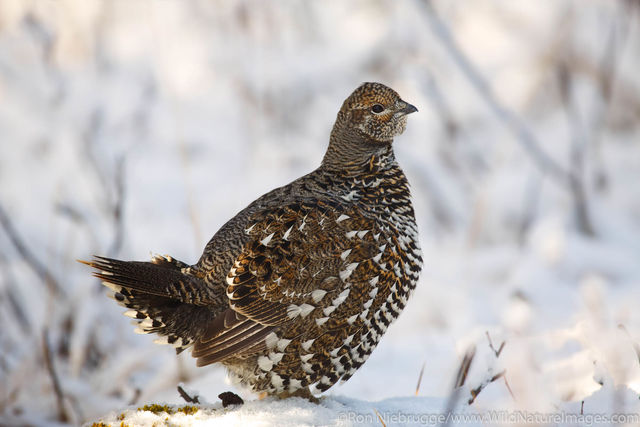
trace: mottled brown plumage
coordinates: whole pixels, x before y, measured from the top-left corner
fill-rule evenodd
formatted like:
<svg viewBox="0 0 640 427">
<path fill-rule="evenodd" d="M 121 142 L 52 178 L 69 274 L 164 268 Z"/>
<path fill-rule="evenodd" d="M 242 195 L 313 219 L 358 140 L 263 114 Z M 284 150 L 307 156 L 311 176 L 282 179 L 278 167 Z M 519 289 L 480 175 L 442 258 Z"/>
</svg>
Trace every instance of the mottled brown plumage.
<svg viewBox="0 0 640 427">
<path fill-rule="evenodd" d="M 283 397 L 294 395 L 308 396 L 328 389 L 340 379 L 347 380 L 366 360 L 391 322 L 400 314 L 416 284 L 422 263 L 415 220 L 407 181 L 393 155 L 392 140 L 406 129 L 406 115 L 418 110 L 402 100 L 395 91 L 379 83 L 364 83 L 347 98 L 339 111 L 321 167 L 311 173 L 260 197 L 228 222 L 213 236 L 197 264 L 188 265 L 168 257 L 156 257 L 150 262 L 128 262 L 98 257 L 88 264 L 100 271 L 94 274 L 115 291 L 115 300 L 132 310 L 125 313 L 138 320 L 140 332 L 159 334 L 161 342 L 173 344 L 179 352 L 191 346 L 199 367 L 221 361 L 234 379 L 255 391 Z"/>
</svg>

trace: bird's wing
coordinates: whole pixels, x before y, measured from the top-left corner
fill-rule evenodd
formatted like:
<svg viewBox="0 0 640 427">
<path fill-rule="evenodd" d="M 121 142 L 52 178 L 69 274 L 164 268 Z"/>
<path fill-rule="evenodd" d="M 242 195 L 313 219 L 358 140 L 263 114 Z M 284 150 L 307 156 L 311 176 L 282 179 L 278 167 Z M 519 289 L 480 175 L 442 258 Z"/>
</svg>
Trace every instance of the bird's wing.
<svg viewBox="0 0 640 427">
<path fill-rule="evenodd" d="M 379 249 L 372 238 L 364 239 L 365 234 L 374 229 L 375 221 L 365 216 L 356 208 L 330 204 L 323 201 L 312 200 L 293 203 L 261 212 L 258 219 L 247 223 L 246 233 L 251 236 L 227 276 L 227 295 L 230 307 L 213 322 L 194 348 L 193 356 L 198 358 L 198 366 L 223 360 L 228 357 L 254 353 L 263 348 L 267 335 L 294 318 L 307 317 L 324 295 L 333 293 L 352 271 L 348 269 L 348 265 L 358 265 L 352 261 L 371 259 Z"/>
</svg>

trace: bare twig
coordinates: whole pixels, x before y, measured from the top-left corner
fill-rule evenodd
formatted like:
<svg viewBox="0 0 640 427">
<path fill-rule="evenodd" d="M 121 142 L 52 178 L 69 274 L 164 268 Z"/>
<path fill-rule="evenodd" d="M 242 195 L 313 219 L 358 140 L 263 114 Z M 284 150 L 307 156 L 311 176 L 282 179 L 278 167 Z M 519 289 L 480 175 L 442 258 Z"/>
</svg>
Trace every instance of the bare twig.
<svg viewBox="0 0 640 427">
<path fill-rule="evenodd" d="M 633 17 L 633 9 L 637 8 L 638 2 L 627 1 L 618 3 L 619 9 L 619 18 L 613 22 L 610 27 L 608 37 L 603 50 L 598 75 L 598 86 L 600 93 L 601 100 L 594 109 L 590 123 L 590 144 L 593 148 L 593 154 L 599 148 L 601 140 L 601 133 L 611 105 L 611 101 L 613 97 L 613 91 L 618 75 L 618 67 L 620 60 L 620 55 L 628 39 L 630 24 Z M 604 171 L 598 161 L 596 165 L 601 167 L 596 173 L 597 188 L 606 188 L 607 179 Z M 600 160 L 599 157 L 594 156 L 594 160 Z"/>
<path fill-rule="evenodd" d="M 420 371 L 419 376 L 416 387 L 415 392 L 416 397 L 419 393 L 419 391 L 425 368 L 426 362 L 425 363 L 424 362 Z"/>
<path fill-rule="evenodd" d="M 539 176 L 531 176 L 529 179 L 523 192 L 523 208 L 521 221 L 519 222 L 517 234 L 518 242 L 522 245 L 526 240 L 527 233 L 531 227 L 535 220 L 537 212 L 537 208 L 539 204 L 542 187 L 542 181 Z"/>
<path fill-rule="evenodd" d="M 16 295 L 17 287 L 13 284 L 15 282 L 11 276 L 8 266 L 8 261 L 3 253 L 0 251 L 0 272 L 2 272 L 8 286 L 5 287 L 6 300 L 14 315 L 17 320 L 17 324 L 21 327 L 22 331 L 25 335 L 30 335 L 32 327 L 28 316 L 27 315 L 27 310 L 22 306 L 20 298 Z M 0 303 L 3 303 L 2 293 L 0 293 Z M 0 357 L 0 369 L 2 369 L 2 360 Z"/>
<path fill-rule="evenodd" d="M 471 397 L 468 401 L 469 405 L 473 404 L 475 400 L 480 393 L 486 386 L 500 378 L 504 378 L 505 372 L 504 370 L 494 375 L 487 380 L 483 381 L 479 386 L 471 390 Z"/>
<path fill-rule="evenodd" d="M 92 166 L 92 170 L 95 174 L 102 187 L 107 194 L 110 188 L 109 185 L 109 181 L 106 177 L 96 156 L 93 148 L 102 130 L 105 121 L 103 108 L 96 106 L 91 112 L 86 126 L 82 132 L 82 138 L 84 153 L 88 161 Z"/>
<path fill-rule="evenodd" d="M 494 353 L 497 359 L 500 355 L 506 343 L 504 340 L 499 346 L 498 350 L 495 349 L 488 331 L 485 332 L 485 333 L 489 342 L 489 345 L 491 349 Z"/>
<path fill-rule="evenodd" d="M 475 388 L 470 391 L 471 395 L 470 399 L 468 401 L 469 406 L 475 401 L 477 397 L 484 388 L 491 383 L 503 377 L 506 387 L 511 395 L 515 400 L 515 397 L 506 379 L 506 370 L 502 370 L 502 371 L 489 377 L 484 380 Z M 497 350 L 494 346 L 488 331 L 485 332 L 488 341 L 489 347 L 493 352 L 496 358 L 499 358 L 506 344 L 504 340 L 499 346 Z M 489 370 L 488 374 L 491 374 L 491 370 Z"/>
<path fill-rule="evenodd" d="M 440 122 L 444 125 L 444 129 L 449 140 L 455 140 L 460 131 L 460 126 L 455 119 L 450 107 L 448 104 L 447 99 L 442 93 L 435 81 L 434 77 L 428 71 L 424 77 L 422 86 L 433 106 L 433 110 L 440 118 Z"/>
<path fill-rule="evenodd" d="M 617 329 L 619 329 L 625 333 L 630 341 L 634 351 L 635 352 L 638 363 L 640 364 L 640 344 L 636 341 L 633 338 L 626 328 L 623 324 L 619 324 Z"/>
<path fill-rule="evenodd" d="M 0 224 L 9 238 L 9 239 L 17 251 L 26 263 L 45 284 L 54 295 L 64 295 L 65 293 L 63 288 L 44 264 L 40 262 L 27 246 L 17 232 L 2 205 L 0 203 Z"/>
<path fill-rule="evenodd" d="M 128 404 L 130 406 L 131 406 L 137 403 L 142 393 L 142 391 L 140 388 L 136 388 L 134 394 Z"/>
<path fill-rule="evenodd" d="M 544 173 L 548 174 L 557 183 L 568 190 L 573 200 L 578 226 L 581 232 L 587 235 L 594 235 L 594 232 L 588 209 L 585 187 L 582 179 L 583 161 L 583 148 L 574 152 L 570 169 L 563 167 L 542 149 L 537 137 L 521 119 L 515 113 L 499 102 L 488 83 L 458 45 L 447 26 L 443 23 L 429 0 L 423 0 L 422 4 L 434 33 L 440 40 L 467 79 L 481 96 L 494 114 L 514 135 L 516 139 L 533 160 L 535 165 Z M 605 84 L 603 88 L 603 94 L 610 97 L 610 86 Z"/>
<path fill-rule="evenodd" d="M 194 201 L 195 199 L 190 183 L 191 169 L 191 164 L 183 138 L 179 139 L 180 156 L 183 174 L 183 177 L 185 189 L 184 194 L 186 195 L 188 212 L 190 219 L 190 223 L 193 231 L 195 247 L 199 249 L 202 243 L 201 240 L 202 236 L 201 229 L 201 224 Z"/>
<path fill-rule="evenodd" d="M 499 102 L 493 92 L 488 83 L 472 63 L 461 50 L 448 28 L 442 21 L 435 10 L 430 0 L 424 0 L 419 4 L 422 4 L 433 32 L 440 40 L 460 69 L 496 116 L 515 136 L 525 151 L 530 154 L 536 166 L 543 172 L 547 173 L 560 183 L 566 186 L 569 182 L 570 176 L 568 172 L 542 149 L 535 136 L 525 124 L 521 121 L 517 115 Z"/>
<path fill-rule="evenodd" d="M 199 396 L 197 395 L 192 396 L 187 393 L 183 388 L 181 385 L 177 385 L 177 390 L 181 397 L 188 403 L 194 403 L 199 404 Z"/>
<path fill-rule="evenodd" d="M 108 256 L 115 256 L 123 244 L 124 236 L 124 223 L 123 212 L 125 197 L 125 154 L 118 156 L 115 160 L 115 170 L 112 177 L 108 177 L 104 172 L 102 168 L 102 164 L 97 157 L 93 148 L 99 138 L 100 133 L 104 125 L 104 111 L 100 108 L 96 107 L 92 112 L 88 123 L 82 134 L 85 154 L 103 190 L 105 209 L 109 214 L 114 227 L 114 237 L 107 251 Z"/>
<path fill-rule="evenodd" d="M 115 199 L 113 203 L 112 211 L 114 228 L 114 238 L 108 252 L 110 256 L 116 255 L 122 246 L 124 238 L 124 219 L 123 210 L 125 198 L 125 157 L 122 156 L 117 159 L 114 179 L 115 193 Z"/>
<path fill-rule="evenodd" d="M 475 346 L 468 349 L 463 358 L 459 367 L 454 385 L 454 389 L 461 387 L 465 384 L 471 364 L 475 356 L 476 350 Z"/>
<path fill-rule="evenodd" d="M 27 32 L 42 49 L 42 55 L 43 63 L 50 67 L 54 62 L 54 53 L 56 42 L 56 36 L 51 29 L 46 26 L 38 17 L 38 16 L 31 11 L 30 11 L 24 15 L 23 21 L 22 21 Z"/>
<path fill-rule="evenodd" d="M 585 234 L 590 235 L 594 234 L 589 214 L 584 183 L 584 155 L 587 147 L 586 138 L 577 109 L 572 101 L 573 83 L 573 78 L 566 64 L 560 62 L 557 72 L 560 91 L 560 98 L 565 109 L 572 133 L 572 137 L 570 161 L 572 173 L 569 187 L 572 193 L 578 228 Z"/>
<path fill-rule="evenodd" d="M 9 370 L 9 364 L 6 360 L 4 355 L 2 354 L 0 354 L 0 371 L 4 372 L 8 372 Z M 0 403 L 0 408 L 1 410 L 2 406 Z"/>
<path fill-rule="evenodd" d="M 503 378 L 505 385 L 509 393 L 514 400 L 516 400 L 516 398 L 511 388 L 507 379 L 506 374 L 501 378 Z"/>
<path fill-rule="evenodd" d="M 455 213 L 446 197 L 447 193 L 443 190 L 438 182 L 430 172 L 424 167 L 424 163 L 416 159 L 408 161 L 409 166 L 413 172 L 418 184 L 426 190 L 421 192 L 428 198 L 432 216 L 439 225 L 438 229 L 443 229 L 448 230 L 453 229 L 456 221 L 458 220 Z"/>
<path fill-rule="evenodd" d="M 438 85 L 435 78 L 427 68 L 422 71 L 421 88 L 433 106 L 432 111 L 438 115 L 444 133 L 443 138 L 438 138 L 438 148 L 437 152 L 439 157 L 442 161 L 453 173 L 452 177 L 460 180 L 463 185 L 469 185 L 470 182 L 475 182 L 474 178 L 466 175 L 468 168 L 462 167 L 460 161 L 462 153 L 458 153 L 454 151 L 458 141 L 464 131 L 463 126 L 455 116 L 450 105 L 447 97 Z M 473 170 L 484 170 L 488 169 L 488 163 L 485 157 L 483 150 L 475 150 L 472 152 L 464 151 L 463 156 L 469 159 L 468 164 L 472 165 Z M 443 225 L 451 226 L 450 220 Z M 424 169 L 424 161 L 419 162 Z M 448 206 L 446 210 L 451 210 Z"/>
<path fill-rule="evenodd" d="M 55 368 L 50 344 L 48 334 L 48 329 L 43 330 L 43 346 L 45 362 L 47 370 L 51 379 L 56 397 L 58 410 L 58 419 L 62 422 L 68 422 L 70 419 L 64 404 L 64 396 Z"/>
<path fill-rule="evenodd" d="M 461 362 L 457 372 L 452 391 L 447 400 L 445 415 L 447 413 L 446 422 L 441 425 L 445 427 L 449 425 L 450 416 L 448 415 L 452 414 L 458 402 L 461 388 L 465 382 L 472 362 L 475 356 L 476 350 L 476 346 L 471 346 L 466 352 Z"/>
<path fill-rule="evenodd" d="M 43 68 L 47 73 L 53 88 L 51 102 L 55 105 L 59 103 L 63 98 L 64 94 L 64 79 L 60 70 L 56 63 L 55 50 L 58 40 L 58 36 L 52 26 L 48 25 L 34 12 L 30 11 L 24 15 L 22 22 L 27 33 L 39 48 L 41 55 Z"/>
<path fill-rule="evenodd" d="M 378 418 L 380 422 L 383 427 L 386 427 L 386 423 L 383 420 L 381 416 L 377 410 L 377 409 L 374 408 L 374 411 Z"/>
<path fill-rule="evenodd" d="M 66 396 L 71 405 L 73 412 L 77 419 L 81 420 L 85 420 L 85 416 L 83 408 L 83 403 L 77 396 L 71 395 L 67 395 L 69 396 Z"/>
</svg>

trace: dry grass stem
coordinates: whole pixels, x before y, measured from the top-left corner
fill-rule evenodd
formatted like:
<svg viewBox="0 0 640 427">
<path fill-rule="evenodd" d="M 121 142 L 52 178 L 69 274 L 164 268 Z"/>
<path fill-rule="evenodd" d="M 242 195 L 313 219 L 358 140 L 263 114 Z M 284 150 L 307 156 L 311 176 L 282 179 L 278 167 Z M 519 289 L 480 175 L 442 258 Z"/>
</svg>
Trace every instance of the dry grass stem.
<svg viewBox="0 0 640 427">
<path fill-rule="evenodd" d="M 199 404 L 199 396 L 197 395 L 192 396 L 187 393 L 183 388 L 181 385 L 177 385 L 177 390 L 181 397 L 188 403 L 194 403 Z"/>
<path fill-rule="evenodd" d="M 52 351 L 51 350 L 51 346 L 48 335 L 48 331 L 46 328 L 43 333 L 43 351 L 47 370 L 51 379 L 57 402 L 58 416 L 58 420 L 61 422 L 66 422 L 70 421 L 70 418 L 65 407 L 64 400 L 64 396 L 54 364 Z"/>
<path fill-rule="evenodd" d="M 378 411 L 374 408 L 374 411 L 378 418 L 380 422 L 383 427 L 386 427 L 386 425 Z"/>
<path fill-rule="evenodd" d="M 424 362 L 420 371 L 419 376 L 416 387 L 415 393 L 416 397 L 419 393 L 419 391 L 425 368 L 426 362 Z"/>
<path fill-rule="evenodd" d="M 17 232 L 3 206 L 0 203 L 0 223 L 6 234 L 18 253 L 25 262 L 44 283 L 54 295 L 64 295 L 65 293 L 63 288 L 48 269 L 45 264 L 41 263 L 26 245 L 24 240 Z"/>
<path fill-rule="evenodd" d="M 497 359 L 500 355 L 505 346 L 506 342 L 504 341 L 500 344 L 499 348 L 496 350 L 492 342 L 490 335 L 488 331 L 485 332 L 485 333 L 489 342 L 489 345 L 491 349 L 494 353 Z"/>
</svg>

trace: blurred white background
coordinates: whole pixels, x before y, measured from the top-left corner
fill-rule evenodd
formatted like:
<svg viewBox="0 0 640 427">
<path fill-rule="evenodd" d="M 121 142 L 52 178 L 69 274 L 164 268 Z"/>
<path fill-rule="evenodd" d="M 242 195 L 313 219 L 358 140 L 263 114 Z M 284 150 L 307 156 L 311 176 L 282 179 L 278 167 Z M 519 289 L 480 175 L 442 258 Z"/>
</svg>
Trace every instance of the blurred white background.
<svg viewBox="0 0 640 427">
<path fill-rule="evenodd" d="M 633 0 L 548 0 L 532 2 L 481 0 L 292 1 L 118 0 L 0 0 L 0 414 L 29 422 L 81 422 L 126 405 L 159 400 L 180 401 L 174 387 L 181 380 L 213 401 L 227 386 L 222 367 L 197 368 L 188 353 L 176 358 L 173 349 L 152 344 L 153 337 L 138 336 L 86 267 L 74 262 L 98 254 L 127 259 L 148 259 L 152 251 L 195 263 L 208 239 L 225 222 L 256 197 L 317 167 L 327 146 L 330 129 L 343 99 L 363 81 L 381 81 L 421 110 L 410 117 L 407 131 L 395 141 L 396 154 L 412 185 L 426 265 L 416 295 L 366 365 L 347 383 L 329 392 L 372 400 L 413 394 L 421 367 L 425 364 L 420 395 L 448 396 L 462 354 L 473 344 L 478 350 L 466 384 L 472 389 L 504 369 L 506 378 L 487 385 L 473 405 L 490 408 L 506 406 L 544 410 L 590 398 L 601 412 L 627 407 L 640 393 L 640 78 L 640 2 Z M 496 347 L 504 341 L 504 351 L 496 358 L 488 346 L 487 331 Z"/>
</svg>

